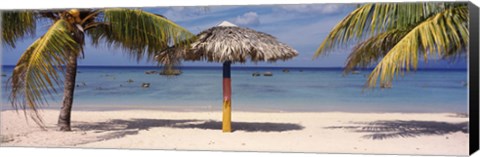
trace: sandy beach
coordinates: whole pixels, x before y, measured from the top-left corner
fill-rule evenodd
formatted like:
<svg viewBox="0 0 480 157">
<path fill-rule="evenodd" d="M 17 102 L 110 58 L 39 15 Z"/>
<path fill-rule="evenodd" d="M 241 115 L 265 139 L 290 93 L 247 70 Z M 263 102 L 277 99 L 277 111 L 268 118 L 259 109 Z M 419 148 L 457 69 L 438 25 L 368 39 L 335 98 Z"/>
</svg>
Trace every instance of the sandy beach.
<svg viewBox="0 0 480 157">
<path fill-rule="evenodd" d="M 46 130 L 41 130 L 32 120 L 26 121 L 22 112 L 8 111 L 1 111 L 1 146 L 50 147 L 107 148 L 158 149 L 197 150 L 267 151 L 290 152 L 356 153 L 395 154 L 467 155 L 468 150 L 468 117 L 451 113 L 369 113 L 316 112 L 233 112 L 233 133 L 221 133 L 221 112 L 188 112 L 149 110 L 93 111 L 72 111 L 72 132 L 57 132 L 55 125 L 59 113 L 55 110 L 43 110 L 42 114 L 46 125 Z"/>
</svg>

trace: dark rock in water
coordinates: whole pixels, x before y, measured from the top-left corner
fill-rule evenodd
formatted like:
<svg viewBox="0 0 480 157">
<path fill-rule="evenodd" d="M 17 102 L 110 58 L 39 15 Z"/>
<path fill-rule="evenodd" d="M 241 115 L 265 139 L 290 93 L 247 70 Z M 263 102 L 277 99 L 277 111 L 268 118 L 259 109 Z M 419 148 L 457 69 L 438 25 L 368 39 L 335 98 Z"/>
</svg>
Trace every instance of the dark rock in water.
<svg viewBox="0 0 480 157">
<path fill-rule="evenodd" d="M 129 83 L 135 82 L 131 79 L 127 80 L 128 84 Z"/>
<path fill-rule="evenodd" d="M 8 76 L 5 74 L 0 75 L 3 77 L 4 77 Z"/>
<path fill-rule="evenodd" d="M 165 70 L 159 73 L 161 75 L 172 76 L 176 76 L 181 74 L 182 72 L 179 70 Z"/>
<path fill-rule="evenodd" d="M 303 70 L 299 70 L 299 72 L 303 72 Z"/>
<path fill-rule="evenodd" d="M 252 73 L 253 78 L 254 77 L 257 77 L 261 75 L 259 72 L 256 72 Z"/>
<path fill-rule="evenodd" d="M 145 88 L 149 88 L 150 87 L 150 83 L 144 83 L 146 82 L 142 83 L 142 87 Z"/>
<path fill-rule="evenodd" d="M 266 72 L 262 74 L 265 76 L 273 76 L 273 73 L 271 72 Z"/>
<path fill-rule="evenodd" d="M 145 71 L 145 74 L 155 74 L 159 72 L 152 70 L 150 71 Z"/>
<path fill-rule="evenodd" d="M 283 69 L 282 72 L 287 73 L 291 70 L 288 69 Z"/>
<path fill-rule="evenodd" d="M 81 82 L 80 84 L 76 84 L 76 87 L 83 87 L 87 86 L 85 82 Z"/>
</svg>

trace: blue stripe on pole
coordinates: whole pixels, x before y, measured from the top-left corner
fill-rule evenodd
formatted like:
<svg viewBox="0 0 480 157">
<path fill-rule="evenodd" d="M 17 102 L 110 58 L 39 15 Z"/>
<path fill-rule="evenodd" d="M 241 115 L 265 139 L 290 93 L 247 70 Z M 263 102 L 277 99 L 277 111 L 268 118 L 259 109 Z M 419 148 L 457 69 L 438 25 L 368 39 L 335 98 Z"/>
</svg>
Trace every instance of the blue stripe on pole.
<svg viewBox="0 0 480 157">
<path fill-rule="evenodd" d="M 225 61 L 223 64 L 223 78 L 230 78 L 231 76 L 231 71 L 230 73 L 231 69 L 231 61 Z"/>
</svg>

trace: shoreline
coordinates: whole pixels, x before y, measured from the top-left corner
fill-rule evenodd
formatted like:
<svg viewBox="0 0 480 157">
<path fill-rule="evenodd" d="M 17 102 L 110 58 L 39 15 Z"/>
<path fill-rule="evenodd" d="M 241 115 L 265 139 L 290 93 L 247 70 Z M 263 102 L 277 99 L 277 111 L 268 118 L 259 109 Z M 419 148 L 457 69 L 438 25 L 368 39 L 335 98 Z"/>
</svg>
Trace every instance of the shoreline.
<svg viewBox="0 0 480 157">
<path fill-rule="evenodd" d="M 150 110 L 85 111 L 72 111 L 72 132 L 60 132 L 56 130 L 56 122 L 59 112 L 55 110 L 44 110 L 42 114 L 47 130 L 43 131 L 33 122 L 26 123 L 23 114 L 17 114 L 13 111 L 4 111 L 0 112 L 2 142 L 0 146 L 57 147 L 88 148 L 148 149 L 189 150 L 247 151 L 303 152 L 326 153 L 414 154 L 433 155 L 466 155 L 469 147 L 458 147 L 459 145 L 468 146 L 468 118 L 456 116 L 452 113 L 359 113 L 337 112 L 294 112 L 252 112 L 232 111 L 232 133 L 221 133 L 221 111 L 185 112 Z"/>
<path fill-rule="evenodd" d="M 189 106 L 143 106 L 139 107 L 123 106 L 116 106 L 114 107 L 110 106 L 98 107 L 100 106 L 90 107 L 86 107 L 82 106 L 80 107 L 73 107 L 72 112 L 78 111 L 81 112 L 89 111 L 96 112 L 122 111 L 158 111 L 181 112 L 222 112 L 222 108 L 218 107 L 214 107 L 210 108 L 209 107 Z M 463 112 L 438 112 L 434 111 L 428 112 L 416 112 L 394 111 L 351 111 L 329 110 L 313 110 L 308 111 L 304 110 L 289 110 L 267 109 L 261 109 L 250 107 L 252 108 L 232 108 L 232 113 L 239 112 L 265 113 L 340 113 L 379 114 L 452 114 L 464 116 L 468 116 L 469 111 Z M 58 109 L 51 107 L 47 108 L 41 108 L 37 110 L 41 112 L 44 111 L 59 111 L 60 107 Z M 5 109 L 3 106 L 0 111 L 15 111 L 15 109 Z M 19 113 L 24 111 L 22 109 L 18 109 Z"/>
</svg>

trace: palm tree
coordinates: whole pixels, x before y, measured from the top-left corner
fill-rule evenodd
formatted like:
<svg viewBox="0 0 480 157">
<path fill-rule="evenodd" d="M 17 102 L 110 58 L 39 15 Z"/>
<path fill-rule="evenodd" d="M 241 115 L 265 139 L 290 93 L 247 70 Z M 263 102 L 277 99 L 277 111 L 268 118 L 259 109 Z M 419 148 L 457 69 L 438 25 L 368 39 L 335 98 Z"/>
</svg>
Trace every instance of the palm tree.
<svg viewBox="0 0 480 157">
<path fill-rule="evenodd" d="M 63 102 L 58 121 L 58 127 L 63 131 L 70 131 L 70 121 L 77 69 L 77 59 L 84 56 L 83 52 L 85 37 L 90 37 L 94 46 L 105 43 L 110 47 L 118 47 L 138 60 L 145 58 L 152 60 L 155 53 L 161 51 L 169 46 L 183 44 L 194 36 L 190 32 L 162 16 L 136 9 L 102 9 L 84 10 L 71 9 L 67 10 L 41 11 L 7 11 L 2 13 L 2 41 L 8 46 L 14 48 L 17 39 L 34 34 L 36 30 L 36 21 L 52 23 L 44 35 L 33 42 L 23 53 L 15 67 L 9 82 L 12 86 L 10 100 L 14 108 L 22 107 L 25 113 L 28 107 L 32 118 L 38 125 L 43 126 L 42 120 L 38 113 L 37 108 L 48 103 L 47 96 L 53 97 L 62 83 L 61 75 L 64 76 L 64 91 Z"/>
<path fill-rule="evenodd" d="M 380 87 L 389 87 L 393 79 L 399 75 L 403 76 L 405 72 L 411 69 L 417 69 L 419 59 L 423 58 L 426 63 L 429 58 L 454 58 L 460 56 L 465 53 L 469 40 L 468 21 L 469 17 L 467 3 L 451 3 L 428 2 L 426 3 L 385 3 L 365 4 L 358 7 L 334 27 L 315 53 L 315 58 L 335 48 L 349 44 L 353 42 L 360 42 L 353 48 L 353 52 L 348 57 L 344 73 L 346 74 L 357 68 L 364 68 L 376 64 L 376 66 L 369 76 L 365 87 L 374 88 L 380 83 Z"/>
</svg>

